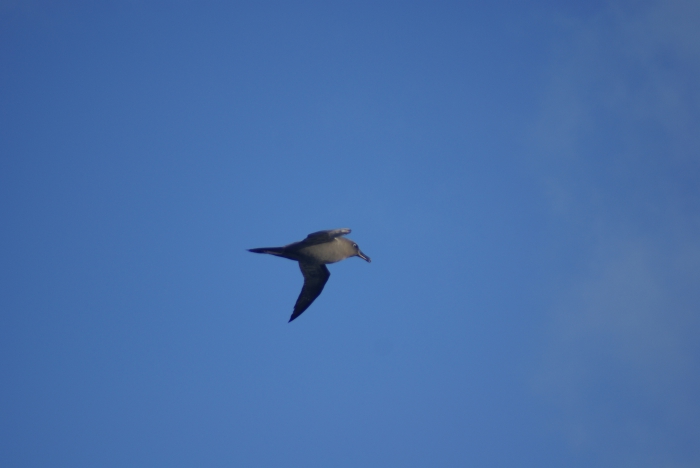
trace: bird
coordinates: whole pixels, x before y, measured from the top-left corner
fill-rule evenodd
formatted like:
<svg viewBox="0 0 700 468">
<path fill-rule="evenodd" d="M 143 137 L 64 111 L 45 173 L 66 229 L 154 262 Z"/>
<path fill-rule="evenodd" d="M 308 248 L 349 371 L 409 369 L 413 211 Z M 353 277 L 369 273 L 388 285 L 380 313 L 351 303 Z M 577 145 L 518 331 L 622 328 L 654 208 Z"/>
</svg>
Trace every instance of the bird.
<svg viewBox="0 0 700 468">
<path fill-rule="evenodd" d="M 356 256 L 370 263 L 371 259 L 361 251 L 356 242 L 344 237 L 352 231 L 348 227 L 339 229 L 323 230 L 309 234 L 304 240 L 279 247 L 255 248 L 247 250 L 254 253 L 269 254 L 297 261 L 304 278 L 304 284 L 294 307 L 293 312 L 289 320 L 291 322 L 301 315 L 321 293 L 330 276 L 329 271 L 325 264 L 335 263 L 350 257 Z"/>
</svg>

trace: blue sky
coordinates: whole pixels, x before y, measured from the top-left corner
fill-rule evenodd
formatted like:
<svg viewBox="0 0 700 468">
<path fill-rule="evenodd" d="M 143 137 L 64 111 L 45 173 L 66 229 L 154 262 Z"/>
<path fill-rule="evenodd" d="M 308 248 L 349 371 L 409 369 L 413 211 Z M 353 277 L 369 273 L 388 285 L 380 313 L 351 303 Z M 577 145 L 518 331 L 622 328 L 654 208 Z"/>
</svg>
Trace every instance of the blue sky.
<svg viewBox="0 0 700 468">
<path fill-rule="evenodd" d="M 692 1 L 468 3 L 446 2 L 296 2 L 53 3 L 32 1 L 0 3 L 0 374 L 0 457 L 7 466 L 348 466 L 589 466 L 692 467 L 700 464 L 700 166 L 700 5 Z M 346 227 L 373 263 L 352 259 L 333 265 L 325 291 L 297 321 L 286 323 L 303 282 L 297 266 L 287 260 L 247 253 L 246 248 L 287 244 L 317 230 Z"/>
</svg>

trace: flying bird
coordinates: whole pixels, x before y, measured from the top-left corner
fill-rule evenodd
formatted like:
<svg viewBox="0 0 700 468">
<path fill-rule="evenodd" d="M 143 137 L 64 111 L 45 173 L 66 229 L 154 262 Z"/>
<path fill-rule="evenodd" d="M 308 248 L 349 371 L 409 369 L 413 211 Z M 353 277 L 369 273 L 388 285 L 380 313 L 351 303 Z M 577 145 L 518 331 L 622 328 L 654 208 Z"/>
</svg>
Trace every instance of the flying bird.
<svg viewBox="0 0 700 468">
<path fill-rule="evenodd" d="M 304 285 L 296 302 L 289 322 L 293 321 L 306 310 L 321 293 L 331 274 L 325 264 L 338 262 L 354 255 L 370 263 L 371 259 L 362 252 L 354 241 L 343 237 L 352 231 L 347 228 L 320 231 L 309 234 L 304 240 L 281 247 L 274 247 L 249 249 L 249 252 L 269 254 L 297 261 L 304 277 Z"/>
</svg>

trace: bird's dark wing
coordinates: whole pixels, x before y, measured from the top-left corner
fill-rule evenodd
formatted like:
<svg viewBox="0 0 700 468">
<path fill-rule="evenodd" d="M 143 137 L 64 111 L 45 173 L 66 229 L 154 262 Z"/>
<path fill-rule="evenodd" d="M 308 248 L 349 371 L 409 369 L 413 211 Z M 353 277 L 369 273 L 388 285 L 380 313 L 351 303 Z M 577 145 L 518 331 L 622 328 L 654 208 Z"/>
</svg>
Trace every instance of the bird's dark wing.
<svg viewBox="0 0 700 468">
<path fill-rule="evenodd" d="M 330 276 L 330 272 L 324 264 L 310 264 L 299 262 L 300 268 L 304 277 L 304 284 L 301 292 L 295 304 L 293 313 L 290 318 L 289 322 L 293 321 L 306 310 L 321 293 L 327 281 Z"/>
<path fill-rule="evenodd" d="M 352 229 L 346 228 L 340 228 L 342 229 L 337 229 L 320 231 L 309 234 L 305 239 L 299 242 L 299 244 L 303 244 L 303 246 L 307 246 L 319 244 L 329 242 L 338 237 L 346 235 L 350 233 Z"/>
</svg>

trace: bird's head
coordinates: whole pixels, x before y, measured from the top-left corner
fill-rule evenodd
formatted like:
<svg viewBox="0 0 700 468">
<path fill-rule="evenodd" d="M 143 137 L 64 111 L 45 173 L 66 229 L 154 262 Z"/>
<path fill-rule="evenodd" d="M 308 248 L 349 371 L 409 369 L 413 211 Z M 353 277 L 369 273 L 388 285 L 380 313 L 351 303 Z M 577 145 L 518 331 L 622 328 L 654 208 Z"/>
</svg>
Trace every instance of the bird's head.
<svg viewBox="0 0 700 468">
<path fill-rule="evenodd" d="M 366 261 L 369 263 L 371 260 L 368 256 L 363 253 L 355 242 L 348 239 L 351 245 L 353 252 L 352 256 L 357 256 Z"/>
</svg>

